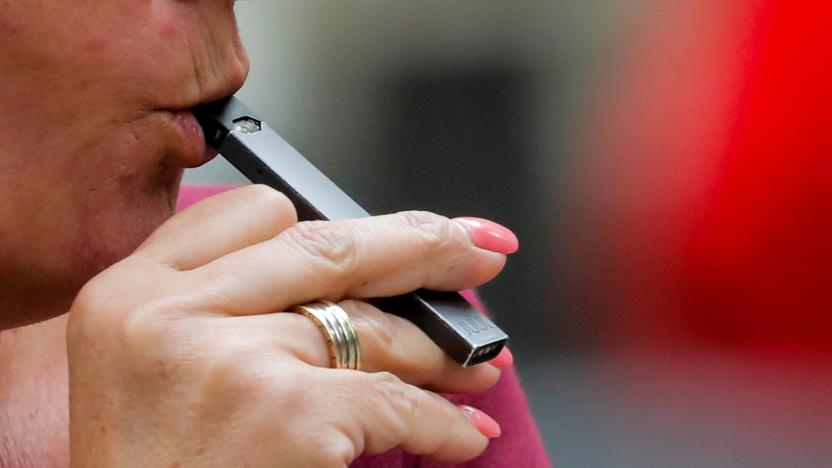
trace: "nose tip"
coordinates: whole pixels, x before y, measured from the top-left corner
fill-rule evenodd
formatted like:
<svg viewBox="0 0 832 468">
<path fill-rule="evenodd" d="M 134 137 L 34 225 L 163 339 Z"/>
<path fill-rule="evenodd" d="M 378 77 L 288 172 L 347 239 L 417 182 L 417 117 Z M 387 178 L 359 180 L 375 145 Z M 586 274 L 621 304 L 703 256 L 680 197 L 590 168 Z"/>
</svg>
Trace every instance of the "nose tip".
<svg viewBox="0 0 832 468">
<path fill-rule="evenodd" d="M 250 61 L 246 50 L 240 38 L 236 22 L 233 18 L 232 23 L 228 29 L 223 28 L 223 32 L 228 34 L 223 43 L 216 43 L 212 51 L 216 56 L 214 60 L 210 60 L 213 78 L 219 82 L 213 83 L 221 89 L 219 95 L 213 97 L 217 98 L 224 97 L 232 94 L 241 88 L 246 81 L 250 68 Z M 230 6 L 238 0 L 228 0 Z"/>
<path fill-rule="evenodd" d="M 250 62 L 246 50 L 241 46 L 237 48 L 234 59 L 229 66 L 227 78 L 227 84 L 230 88 L 234 88 L 235 91 L 242 87 L 246 80 L 250 70 Z"/>
<path fill-rule="evenodd" d="M 235 21 L 235 35 L 233 41 L 234 60 L 230 67 L 229 78 L 231 85 L 238 89 L 242 87 L 250 71 L 250 60 L 247 52 L 240 38 L 238 28 Z M 241 0 L 231 0 L 232 7 L 236 1 L 243 1 Z"/>
<path fill-rule="evenodd" d="M 227 80 L 227 86 L 235 92 L 243 86 L 248 76 L 249 70 L 248 60 L 240 58 L 235 66 L 231 67 Z"/>
<path fill-rule="evenodd" d="M 232 95 L 243 86 L 249 73 L 250 65 L 249 57 L 241 41 L 233 7 L 237 0 L 199 0 L 189 12 L 187 20 L 194 23 L 189 30 L 194 35 L 189 42 L 193 64 L 193 77 L 197 82 L 198 102 L 212 101 Z M 196 9 L 198 14 L 193 14 Z"/>
</svg>

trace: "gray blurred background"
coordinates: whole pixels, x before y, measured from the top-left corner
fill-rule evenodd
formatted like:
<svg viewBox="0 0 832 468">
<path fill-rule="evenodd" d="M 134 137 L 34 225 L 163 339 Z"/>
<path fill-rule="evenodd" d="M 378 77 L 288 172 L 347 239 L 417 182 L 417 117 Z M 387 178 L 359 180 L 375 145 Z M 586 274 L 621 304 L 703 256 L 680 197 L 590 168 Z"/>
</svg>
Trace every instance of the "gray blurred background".
<svg viewBox="0 0 832 468">
<path fill-rule="evenodd" d="M 575 337 L 563 328 L 578 326 L 568 297 L 553 298 L 560 274 L 554 262 L 560 200 L 570 196 L 569 165 L 574 159 L 573 128 L 592 101 L 593 81 L 599 79 L 592 58 L 612 48 L 633 9 L 634 2 L 434 1 L 314 1 L 241 2 L 236 5 L 242 34 L 253 64 L 249 80 L 238 96 L 266 118 L 274 128 L 370 211 L 377 214 L 408 209 L 426 209 L 451 216 L 472 215 L 493 219 L 515 229 L 523 246 L 502 276 L 481 291 L 493 312 L 518 339 L 512 343 L 518 353 L 571 347 Z M 187 183 L 246 182 L 219 157 L 208 166 L 187 173 Z"/>
<path fill-rule="evenodd" d="M 420 208 L 452 216 L 471 215 L 493 219 L 514 229 L 521 241 L 521 251 L 512 257 L 504 274 L 480 292 L 498 322 L 511 334 L 519 372 L 555 466 L 823 466 L 829 452 L 817 438 L 832 429 L 825 421 L 814 421 L 820 432 L 806 433 L 803 416 L 811 419 L 811 405 L 799 405 L 800 418 L 785 410 L 773 420 L 785 432 L 754 432 L 754 428 L 773 422 L 744 406 L 746 385 L 805 401 L 801 383 L 814 380 L 816 363 L 790 366 L 786 376 L 777 369 L 754 367 L 757 358 L 736 350 L 705 350 L 678 354 L 633 346 L 609 346 L 610 318 L 628 313 L 617 302 L 632 295 L 622 271 L 617 269 L 616 244 L 603 236 L 616 225 L 600 221 L 627 218 L 634 212 L 662 214 L 697 200 L 695 191 L 674 197 L 654 197 L 649 183 L 634 182 L 631 191 L 618 178 L 642 174 L 647 167 L 665 167 L 670 174 L 691 169 L 667 143 L 655 143 L 658 165 L 648 165 L 639 151 L 615 153 L 597 141 L 631 141 L 640 135 L 619 135 L 615 124 L 598 130 L 610 114 L 625 121 L 646 116 L 662 123 L 724 101 L 700 84 L 716 82 L 712 70 L 728 73 L 725 68 L 702 66 L 702 75 L 686 65 L 722 46 L 736 52 L 744 37 L 724 25 L 736 18 L 718 1 L 599 0 L 595 1 L 489 0 L 372 1 L 288 0 L 277 2 L 238 2 L 236 6 L 243 38 L 254 64 L 247 84 L 238 96 L 373 214 Z M 647 92 L 633 109 L 610 105 L 629 64 L 642 58 L 645 28 L 653 31 L 652 45 L 667 47 L 666 62 L 641 64 L 664 79 L 642 83 Z M 210 164 L 186 174 L 186 183 L 246 183 L 219 157 Z M 711 127 L 701 126 L 684 135 L 688 141 L 712 141 Z M 680 81 L 690 91 L 684 100 L 665 100 Z M 675 114 L 655 104 L 671 101 Z M 734 382 L 732 397 L 724 396 L 727 382 Z M 647 286 L 658 293 L 665 287 L 659 283 Z M 636 340 L 641 323 L 633 322 Z"/>
</svg>

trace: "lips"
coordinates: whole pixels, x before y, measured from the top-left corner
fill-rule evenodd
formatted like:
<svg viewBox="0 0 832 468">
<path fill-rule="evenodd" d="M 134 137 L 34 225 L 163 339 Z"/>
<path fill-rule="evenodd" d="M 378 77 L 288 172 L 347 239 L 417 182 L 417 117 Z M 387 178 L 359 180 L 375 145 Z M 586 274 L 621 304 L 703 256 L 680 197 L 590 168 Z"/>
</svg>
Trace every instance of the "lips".
<svg viewBox="0 0 832 468">
<path fill-rule="evenodd" d="M 176 164 L 186 168 L 197 167 L 209 161 L 218 153 L 206 143 L 203 131 L 191 109 L 199 105 L 209 103 L 225 97 L 231 96 L 243 86 L 248 70 L 247 61 L 241 61 L 235 66 L 227 67 L 228 72 L 223 79 L 216 82 L 211 86 L 205 86 L 201 88 L 202 93 L 197 100 L 182 102 L 172 107 L 157 107 L 173 129 L 176 135 L 176 147 L 173 151 L 177 159 Z"/>
<path fill-rule="evenodd" d="M 165 112 L 176 133 L 176 149 L 177 165 L 187 168 L 197 167 L 209 161 L 217 154 L 215 150 L 206 144 L 203 131 L 196 118 L 190 110 L 174 110 Z"/>
</svg>

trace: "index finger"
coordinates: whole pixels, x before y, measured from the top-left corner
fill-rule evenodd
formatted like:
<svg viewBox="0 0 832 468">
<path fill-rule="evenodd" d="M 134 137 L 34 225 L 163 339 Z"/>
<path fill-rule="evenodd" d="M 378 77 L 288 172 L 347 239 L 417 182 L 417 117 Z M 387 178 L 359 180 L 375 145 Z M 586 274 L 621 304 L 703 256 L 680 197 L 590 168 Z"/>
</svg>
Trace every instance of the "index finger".
<svg viewBox="0 0 832 468">
<path fill-rule="evenodd" d="M 296 211 L 289 199 L 279 191 L 264 185 L 248 185 L 210 197 L 175 215 L 161 226 L 137 249 L 136 253 L 178 270 L 188 270 L 199 267 L 225 255 L 276 236 L 289 227 L 297 223 Z"/>
<path fill-rule="evenodd" d="M 273 239 L 223 257 L 189 273 L 208 294 L 212 305 L 231 315 L 256 315 L 285 310 L 294 305 L 322 299 L 338 301 L 344 298 L 364 298 L 397 296 L 422 288 L 443 291 L 456 291 L 476 287 L 494 278 L 506 264 L 505 255 L 476 247 L 463 226 L 456 222 L 435 214 L 423 212 L 404 212 L 398 214 L 329 222 L 301 222 Z"/>
</svg>

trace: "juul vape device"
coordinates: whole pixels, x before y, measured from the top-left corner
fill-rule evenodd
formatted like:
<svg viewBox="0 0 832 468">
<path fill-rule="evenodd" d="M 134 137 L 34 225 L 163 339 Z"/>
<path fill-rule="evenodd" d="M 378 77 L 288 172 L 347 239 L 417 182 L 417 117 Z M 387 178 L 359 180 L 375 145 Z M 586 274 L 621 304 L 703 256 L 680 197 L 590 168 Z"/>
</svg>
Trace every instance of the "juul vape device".
<svg viewBox="0 0 832 468">
<path fill-rule="evenodd" d="M 366 217 L 370 215 L 236 98 L 232 97 L 196 107 L 194 112 L 203 130 L 208 144 L 214 148 L 251 182 L 268 185 L 284 193 L 294 203 L 300 220 L 336 220 Z M 412 321 L 452 358 L 465 367 L 488 361 L 498 355 L 509 337 L 489 319 L 479 312 L 458 293 L 420 290 L 401 296 L 370 301 L 384 310 Z"/>
</svg>

